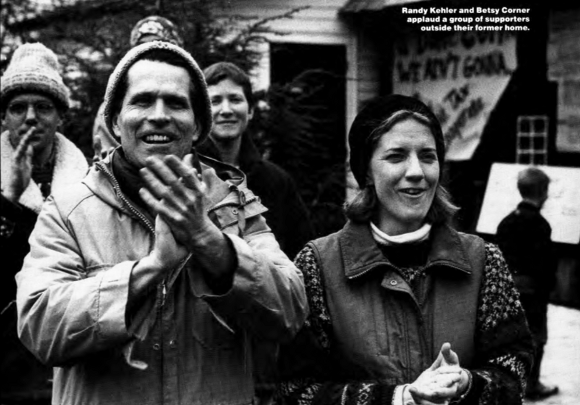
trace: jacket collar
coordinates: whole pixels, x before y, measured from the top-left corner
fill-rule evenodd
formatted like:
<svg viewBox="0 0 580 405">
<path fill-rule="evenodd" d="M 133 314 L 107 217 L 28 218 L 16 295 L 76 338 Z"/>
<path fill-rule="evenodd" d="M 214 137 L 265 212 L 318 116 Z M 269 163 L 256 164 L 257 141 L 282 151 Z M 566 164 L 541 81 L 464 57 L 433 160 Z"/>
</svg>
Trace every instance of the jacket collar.
<svg viewBox="0 0 580 405">
<path fill-rule="evenodd" d="M 245 131 L 242 136 L 242 140 L 240 148 L 240 166 L 244 171 L 249 172 L 252 170 L 253 166 L 262 160 L 261 155 L 258 150 L 250 135 L 249 131 Z"/>
<path fill-rule="evenodd" d="M 522 200 L 518 205 L 517 208 L 519 210 L 527 210 L 536 212 L 540 212 L 541 210 L 542 209 L 535 204 L 531 202 L 526 200 Z"/>
<path fill-rule="evenodd" d="M 230 192 L 231 187 L 233 186 L 243 190 L 247 190 L 245 174 L 242 171 L 230 165 L 203 155 L 195 153 L 198 159 L 194 159 L 196 167 L 201 171 L 203 179 L 207 186 L 210 193 L 208 197 L 212 208 L 217 204 L 223 201 Z M 83 181 L 92 192 L 108 204 L 130 214 L 120 196 L 121 191 L 118 187 L 118 183 L 112 169 L 112 159 L 118 148 L 116 148 L 101 161 L 96 163 L 89 176 Z M 153 224 L 153 219 L 145 208 L 134 205 L 134 202 L 128 201 Z"/>
<path fill-rule="evenodd" d="M 246 173 L 251 172 L 254 166 L 262 160 L 262 158 L 256 146 L 251 137 L 249 131 L 245 131 L 242 135 L 239 154 L 239 160 L 240 168 Z M 219 150 L 212 138 L 210 137 L 200 145 L 197 148 L 205 157 L 212 158 L 212 160 L 220 160 L 220 155 Z"/>
<path fill-rule="evenodd" d="M 80 150 L 70 141 L 63 135 L 57 132 L 55 135 L 55 158 L 53 174 L 51 185 L 51 194 L 65 192 L 69 186 L 83 179 L 87 172 L 89 167 L 86 159 Z M 28 186 L 24 191 L 19 200 L 19 203 L 37 213 L 39 213 L 44 202 L 44 198 L 38 185 L 31 179 Z M 2 184 L 6 184 L 8 177 L 8 170 L 13 158 L 14 150 L 9 141 L 9 134 L 6 130 L 1 136 L 0 144 L 1 150 L 1 180 Z"/>
<path fill-rule="evenodd" d="M 383 254 L 372 236 L 369 224 L 356 223 L 348 221 L 339 236 L 339 241 L 346 277 L 351 278 L 359 277 L 381 265 L 395 267 Z M 447 225 L 434 225 L 431 231 L 431 248 L 429 253 L 426 267 L 437 268 L 443 267 L 469 274 L 471 274 L 471 267 L 458 233 Z"/>
</svg>

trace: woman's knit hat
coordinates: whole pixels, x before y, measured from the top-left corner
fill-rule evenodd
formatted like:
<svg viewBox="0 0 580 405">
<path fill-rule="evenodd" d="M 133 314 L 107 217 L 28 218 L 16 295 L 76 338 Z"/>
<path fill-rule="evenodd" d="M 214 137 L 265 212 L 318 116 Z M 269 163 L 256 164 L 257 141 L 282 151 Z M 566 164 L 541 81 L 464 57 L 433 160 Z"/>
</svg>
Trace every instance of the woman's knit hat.
<svg viewBox="0 0 580 405">
<path fill-rule="evenodd" d="M 209 135 L 212 125 L 212 121 L 211 106 L 206 84 L 203 73 L 197 63 L 189 53 L 178 46 L 167 42 L 157 41 L 153 41 L 136 46 L 128 51 L 115 68 L 109 79 L 104 99 L 104 116 L 106 125 L 109 131 L 114 135 L 113 126 L 113 121 L 114 115 L 120 111 L 113 111 L 113 108 L 120 105 L 120 101 L 124 96 L 124 94 L 120 94 L 119 89 L 121 87 L 127 73 L 131 66 L 139 60 L 146 59 L 147 53 L 156 50 L 161 50 L 169 52 L 182 59 L 188 67 L 191 79 L 195 89 L 195 96 L 200 98 L 199 103 L 192 100 L 192 105 L 201 109 L 201 111 L 194 111 L 196 118 L 198 118 L 201 128 L 198 139 L 193 144 L 199 144 L 205 140 Z"/>
<path fill-rule="evenodd" d="M 388 119 L 400 111 L 409 111 L 425 116 L 429 122 L 429 127 L 435 140 L 437 157 L 441 168 L 443 166 L 445 157 L 445 146 L 443 134 L 439 121 L 430 109 L 423 103 L 416 98 L 400 95 L 390 95 L 385 97 L 381 97 L 371 100 L 358 114 L 353 122 L 349 132 L 348 140 L 350 149 L 350 166 L 353 174 L 361 189 L 366 186 L 366 181 L 368 166 L 373 150 L 373 145 L 371 140 L 373 132 Z"/>
<path fill-rule="evenodd" d="M 183 40 L 175 24 L 166 18 L 158 16 L 149 16 L 137 22 L 131 32 L 130 39 L 131 48 L 141 43 L 142 43 L 144 37 L 152 37 L 156 40 L 164 41 L 172 43 L 181 47 L 183 47 Z"/>
<path fill-rule="evenodd" d="M 1 79 L 1 87 L 0 94 L 2 101 L 2 111 L 5 111 L 6 106 L 12 97 L 18 93 L 29 92 L 37 92 L 45 94 L 51 97 L 60 108 L 65 111 L 69 108 L 69 90 L 64 84 L 59 71 L 59 63 L 57 57 L 52 50 L 40 43 L 26 43 L 17 48 L 13 55 L 9 65 Z"/>
</svg>

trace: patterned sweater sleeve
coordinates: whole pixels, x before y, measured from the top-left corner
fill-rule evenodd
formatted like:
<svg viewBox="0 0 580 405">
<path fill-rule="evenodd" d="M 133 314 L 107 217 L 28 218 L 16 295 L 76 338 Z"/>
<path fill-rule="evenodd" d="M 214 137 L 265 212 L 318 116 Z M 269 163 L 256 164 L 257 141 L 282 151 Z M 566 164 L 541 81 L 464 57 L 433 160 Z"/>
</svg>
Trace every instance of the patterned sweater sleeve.
<svg viewBox="0 0 580 405">
<path fill-rule="evenodd" d="M 291 346 L 283 348 L 281 356 L 280 369 L 285 371 L 278 392 L 278 403 L 286 405 L 311 405 L 344 404 L 371 405 L 390 404 L 396 387 L 375 381 L 347 381 L 340 376 L 340 367 L 335 366 L 330 352 L 333 336 L 331 319 L 328 311 L 320 269 L 318 265 L 312 248 L 306 246 L 296 257 L 295 264 L 303 273 L 310 311 L 305 325 L 294 341 Z"/>
<path fill-rule="evenodd" d="M 479 301 L 476 329 L 476 353 L 474 367 L 471 371 L 473 376 L 473 385 L 471 391 L 461 403 L 467 405 L 509 405 L 522 404 L 526 381 L 532 362 L 534 348 L 532 338 L 529 332 L 522 307 L 519 300 L 519 296 L 506 263 L 498 247 L 490 243 L 486 243 L 486 260 Z"/>
</svg>

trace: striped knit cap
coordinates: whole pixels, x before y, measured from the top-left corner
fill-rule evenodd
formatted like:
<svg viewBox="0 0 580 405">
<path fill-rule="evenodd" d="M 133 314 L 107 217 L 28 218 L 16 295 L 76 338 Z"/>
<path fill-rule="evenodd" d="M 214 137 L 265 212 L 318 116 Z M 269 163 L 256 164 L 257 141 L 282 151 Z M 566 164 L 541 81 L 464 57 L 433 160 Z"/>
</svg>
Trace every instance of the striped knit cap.
<svg viewBox="0 0 580 405">
<path fill-rule="evenodd" d="M 113 107 L 121 105 L 120 99 L 125 95 L 119 93 L 120 86 L 131 66 L 138 61 L 146 58 L 146 54 L 151 51 L 158 50 L 162 50 L 170 52 L 179 57 L 185 61 L 193 84 L 195 88 L 195 96 L 200 98 L 200 104 L 191 100 L 193 106 L 199 105 L 202 111 L 193 111 L 201 126 L 201 128 L 198 139 L 193 144 L 201 144 L 209 135 L 212 125 L 212 121 L 211 106 L 206 82 L 203 73 L 197 63 L 189 53 L 178 46 L 167 42 L 155 41 L 141 44 L 129 50 L 115 68 L 113 72 L 110 76 L 104 98 L 104 117 L 106 125 L 111 134 L 114 134 L 113 125 L 113 117 L 120 111 L 113 111 Z"/>
<path fill-rule="evenodd" d="M 50 96 L 61 109 L 66 110 L 69 108 L 69 90 L 64 84 L 61 76 L 59 72 L 59 63 L 57 58 L 53 51 L 40 43 L 28 43 L 22 45 L 16 49 L 8 66 L 4 74 L 1 79 L 0 95 L 2 100 L 2 111 L 4 111 L 8 103 L 13 96 L 18 93 L 29 92 L 38 92 Z"/>
<path fill-rule="evenodd" d="M 183 40 L 176 26 L 171 21 L 166 18 L 158 16 L 149 16 L 137 22 L 131 32 L 130 39 L 131 48 L 141 43 L 144 43 L 144 39 L 148 37 L 153 38 L 157 40 L 169 42 L 179 46 L 183 47 Z"/>
</svg>

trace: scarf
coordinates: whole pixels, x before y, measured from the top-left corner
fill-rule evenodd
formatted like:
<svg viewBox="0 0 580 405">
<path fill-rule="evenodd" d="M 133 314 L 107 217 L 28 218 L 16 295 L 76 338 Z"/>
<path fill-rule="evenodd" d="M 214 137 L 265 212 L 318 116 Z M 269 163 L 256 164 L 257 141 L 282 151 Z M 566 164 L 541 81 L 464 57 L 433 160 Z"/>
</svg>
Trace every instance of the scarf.
<svg viewBox="0 0 580 405">
<path fill-rule="evenodd" d="M 120 148 L 112 155 L 112 161 L 113 173 L 119 184 L 122 193 L 126 196 L 135 204 L 139 207 L 150 211 L 149 207 L 142 199 L 139 193 L 140 188 L 145 187 L 145 183 L 139 172 L 140 169 L 135 166 L 127 160 L 122 148 Z M 152 217 L 156 217 L 154 213 Z"/>
</svg>

